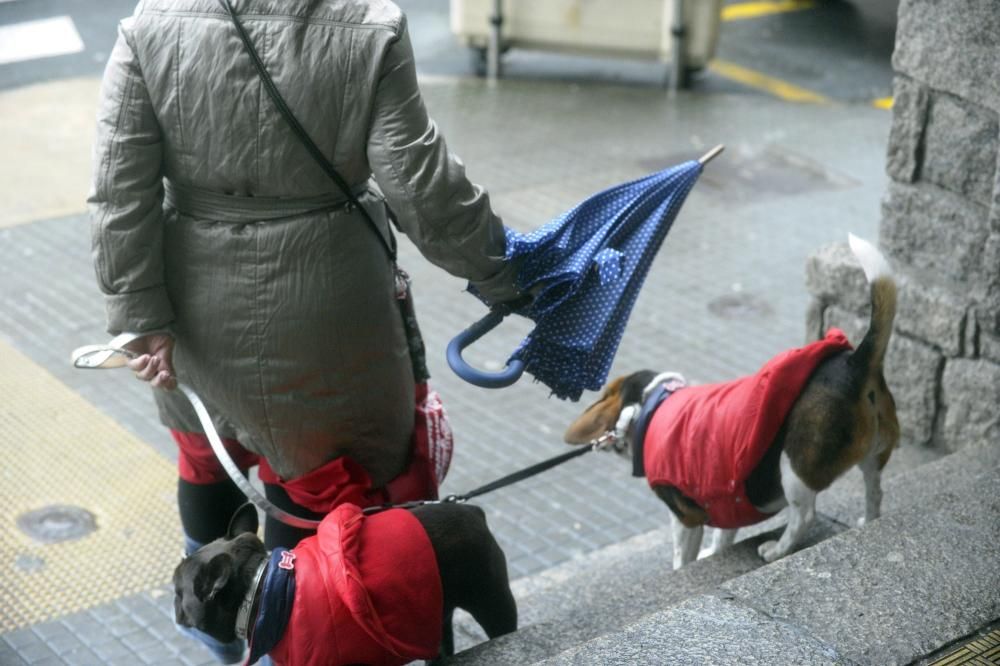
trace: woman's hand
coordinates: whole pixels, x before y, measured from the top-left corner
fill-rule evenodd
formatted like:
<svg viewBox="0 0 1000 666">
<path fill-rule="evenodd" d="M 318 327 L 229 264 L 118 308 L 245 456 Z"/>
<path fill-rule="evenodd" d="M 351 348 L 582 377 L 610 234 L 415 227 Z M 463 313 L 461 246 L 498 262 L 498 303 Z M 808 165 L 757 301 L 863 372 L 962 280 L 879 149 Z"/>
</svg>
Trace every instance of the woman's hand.
<svg viewBox="0 0 1000 666">
<path fill-rule="evenodd" d="M 174 340 L 172 336 L 166 333 L 153 333 L 134 340 L 125 347 L 140 355 L 127 362 L 127 367 L 134 371 L 137 378 L 144 381 L 150 382 L 153 387 L 168 390 L 176 389 L 177 382 L 172 363 L 172 355 L 174 344 Z"/>
</svg>

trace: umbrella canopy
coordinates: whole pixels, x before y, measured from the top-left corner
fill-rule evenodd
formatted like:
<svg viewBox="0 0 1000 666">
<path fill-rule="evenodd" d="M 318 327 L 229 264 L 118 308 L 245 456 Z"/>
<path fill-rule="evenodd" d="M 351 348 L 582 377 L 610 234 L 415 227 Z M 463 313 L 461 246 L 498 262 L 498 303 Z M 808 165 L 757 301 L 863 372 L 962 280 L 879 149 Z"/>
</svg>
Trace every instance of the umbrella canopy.
<svg viewBox="0 0 1000 666">
<path fill-rule="evenodd" d="M 532 300 L 494 309 L 488 317 L 456 338 L 449 347 L 449 363 L 459 376 L 478 385 L 495 387 L 512 384 L 524 369 L 552 389 L 557 397 L 578 400 L 583 390 L 599 390 L 606 379 L 632 309 L 653 260 L 687 196 L 702 171 L 703 164 L 721 151 L 721 146 L 699 160 L 693 160 L 596 194 L 553 221 L 528 235 L 507 229 L 507 259 L 522 261 L 516 282 L 522 291 L 532 293 Z M 499 322 L 510 311 L 534 320 L 537 326 L 512 354 L 506 372 L 493 376 L 470 368 L 461 358 L 461 350 Z"/>
</svg>

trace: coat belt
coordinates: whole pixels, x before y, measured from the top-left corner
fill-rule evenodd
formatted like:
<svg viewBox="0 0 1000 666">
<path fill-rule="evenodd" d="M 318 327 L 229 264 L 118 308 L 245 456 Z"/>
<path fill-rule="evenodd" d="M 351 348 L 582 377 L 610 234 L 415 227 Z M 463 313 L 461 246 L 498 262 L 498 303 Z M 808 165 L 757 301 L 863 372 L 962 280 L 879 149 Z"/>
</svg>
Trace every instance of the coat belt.
<svg viewBox="0 0 1000 666">
<path fill-rule="evenodd" d="M 225 194 L 191 186 L 177 184 L 165 179 L 165 205 L 191 217 L 216 221 L 240 223 L 271 220 L 317 212 L 334 210 L 346 206 L 349 202 L 343 193 L 335 192 L 307 197 L 262 197 Z M 356 196 L 361 197 L 369 188 L 365 182 L 354 190 Z"/>
</svg>

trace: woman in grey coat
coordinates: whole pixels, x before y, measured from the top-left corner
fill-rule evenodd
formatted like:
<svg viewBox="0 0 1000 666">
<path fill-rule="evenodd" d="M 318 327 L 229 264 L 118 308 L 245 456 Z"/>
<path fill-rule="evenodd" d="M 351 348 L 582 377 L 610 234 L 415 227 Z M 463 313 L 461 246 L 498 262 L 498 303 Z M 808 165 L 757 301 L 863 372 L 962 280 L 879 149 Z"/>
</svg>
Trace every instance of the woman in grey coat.
<svg viewBox="0 0 1000 666">
<path fill-rule="evenodd" d="M 265 458 L 279 479 L 294 480 L 338 458 L 357 462 L 378 489 L 403 473 L 408 465 L 414 414 L 414 380 L 395 296 L 393 274 L 384 246 L 359 212 L 351 208 L 295 138 L 268 98 L 224 8 L 215 0 L 145 0 L 122 24 L 104 76 L 99 109 L 91 203 L 94 263 L 106 302 L 108 331 L 150 333 L 133 346 L 144 355 L 131 364 L 140 377 L 165 390 L 175 386 L 175 372 L 202 396 L 228 436 Z M 266 66 L 292 110 L 387 235 L 389 231 L 381 195 L 368 185 L 372 176 L 397 217 L 399 226 L 433 264 L 475 283 L 493 301 L 515 298 L 501 222 L 491 209 L 486 192 L 470 182 L 425 109 L 417 85 L 412 50 L 403 13 L 387 0 L 238 0 L 236 8 Z M 220 477 L 196 468 L 185 480 L 184 466 L 204 464 L 184 441 L 179 495 L 182 523 L 191 542 L 205 542 L 223 533 L 238 492 Z M 182 395 L 156 390 L 162 421 L 177 437 L 202 432 Z"/>
</svg>

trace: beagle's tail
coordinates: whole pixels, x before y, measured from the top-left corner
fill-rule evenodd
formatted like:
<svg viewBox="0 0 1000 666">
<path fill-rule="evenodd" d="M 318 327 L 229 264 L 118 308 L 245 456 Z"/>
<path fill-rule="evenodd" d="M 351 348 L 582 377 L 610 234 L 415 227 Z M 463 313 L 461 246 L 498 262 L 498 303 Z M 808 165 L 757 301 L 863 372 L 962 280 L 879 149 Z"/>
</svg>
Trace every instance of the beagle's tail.
<svg viewBox="0 0 1000 666">
<path fill-rule="evenodd" d="M 889 266 L 882 254 L 870 243 L 849 233 L 849 246 L 862 267 L 870 286 L 871 314 L 869 327 L 862 341 L 851 357 L 851 364 L 857 367 L 866 368 L 869 372 L 880 371 L 892 331 L 892 326 L 896 311 L 897 295 L 897 287 Z"/>
</svg>

